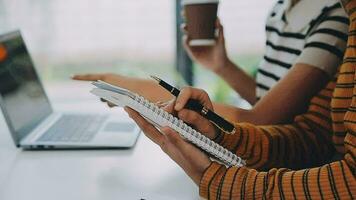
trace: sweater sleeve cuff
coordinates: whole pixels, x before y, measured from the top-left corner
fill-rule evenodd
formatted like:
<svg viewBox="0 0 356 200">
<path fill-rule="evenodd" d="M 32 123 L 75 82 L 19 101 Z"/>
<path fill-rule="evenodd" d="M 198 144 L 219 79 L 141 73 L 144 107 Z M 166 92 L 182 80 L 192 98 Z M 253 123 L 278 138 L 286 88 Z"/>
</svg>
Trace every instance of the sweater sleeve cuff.
<svg viewBox="0 0 356 200">
<path fill-rule="evenodd" d="M 209 189 L 209 184 L 212 180 L 213 179 L 215 174 L 218 172 L 222 165 L 216 162 L 212 162 L 208 168 L 207 168 L 203 174 L 203 175 L 200 181 L 199 188 L 199 193 L 201 198 L 204 199 L 208 199 Z"/>
<path fill-rule="evenodd" d="M 220 137 L 218 141 L 216 141 L 217 143 L 226 148 L 230 150 L 238 150 L 240 147 L 240 145 L 236 146 L 237 144 L 241 143 L 242 137 L 242 131 L 241 124 L 242 123 L 238 124 L 237 123 L 233 125 L 235 125 L 236 131 L 234 134 L 227 134 L 223 132 L 222 132 Z M 235 148 L 236 148 L 238 149 L 234 149 Z M 235 153 L 237 152 L 232 152 Z"/>
</svg>

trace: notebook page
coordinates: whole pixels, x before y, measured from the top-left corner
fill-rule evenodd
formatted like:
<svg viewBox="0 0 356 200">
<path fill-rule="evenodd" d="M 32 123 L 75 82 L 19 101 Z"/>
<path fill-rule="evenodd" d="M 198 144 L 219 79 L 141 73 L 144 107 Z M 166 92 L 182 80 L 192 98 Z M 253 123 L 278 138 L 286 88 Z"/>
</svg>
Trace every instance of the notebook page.
<svg viewBox="0 0 356 200">
<path fill-rule="evenodd" d="M 220 160 L 223 163 L 229 166 L 244 166 L 244 161 L 240 158 L 234 154 L 208 138 L 191 127 L 186 124 L 181 120 L 168 113 L 162 109 L 159 108 L 154 104 L 148 101 L 142 97 L 136 94 L 134 96 L 125 94 L 115 92 L 97 88 L 94 88 L 91 92 L 96 95 L 110 102 L 120 106 L 127 106 L 137 111 L 152 124 L 158 128 L 168 126 L 177 132 L 184 138 Z"/>
</svg>

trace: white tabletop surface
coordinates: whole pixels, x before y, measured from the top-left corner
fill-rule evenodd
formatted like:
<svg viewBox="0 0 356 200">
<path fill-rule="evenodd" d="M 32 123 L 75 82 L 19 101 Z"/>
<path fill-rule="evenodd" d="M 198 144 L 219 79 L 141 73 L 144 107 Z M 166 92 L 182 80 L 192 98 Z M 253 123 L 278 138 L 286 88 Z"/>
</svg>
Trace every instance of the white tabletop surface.
<svg viewBox="0 0 356 200">
<path fill-rule="evenodd" d="M 96 199 L 105 200 L 109 199 L 121 200 L 152 199 L 156 200 L 163 199 L 199 199 L 198 188 L 180 168 L 154 144 L 141 134 L 135 147 L 128 150 L 86 150 L 78 151 L 74 150 L 62 151 L 24 151 L 15 147 L 2 115 L 0 113 L 0 200 L 49 200 L 92 200 Z M 88 93 L 89 87 L 84 84 L 70 83 L 63 85 L 51 85 L 47 90 L 56 110 L 69 111 L 109 112 L 126 119 L 126 114 L 120 109 L 109 110 Z"/>
</svg>

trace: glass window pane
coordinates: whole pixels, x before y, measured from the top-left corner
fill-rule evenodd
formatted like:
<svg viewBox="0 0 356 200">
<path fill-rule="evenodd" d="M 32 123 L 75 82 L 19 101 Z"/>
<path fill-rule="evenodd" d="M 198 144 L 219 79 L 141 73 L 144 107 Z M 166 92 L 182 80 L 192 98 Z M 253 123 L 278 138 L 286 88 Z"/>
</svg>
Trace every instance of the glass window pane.
<svg viewBox="0 0 356 200">
<path fill-rule="evenodd" d="M 0 0 L 0 33 L 17 29 L 21 30 L 29 49 L 43 79 L 49 84 L 53 82 L 68 80 L 70 75 L 74 73 L 101 72 L 115 72 L 128 75 L 146 77 L 151 73 L 169 79 L 173 78 L 175 51 L 175 5 L 174 1 L 161 0 L 157 1 L 107 0 L 94 1 L 88 0 L 52 0 L 48 1 L 38 0 Z"/>
</svg>

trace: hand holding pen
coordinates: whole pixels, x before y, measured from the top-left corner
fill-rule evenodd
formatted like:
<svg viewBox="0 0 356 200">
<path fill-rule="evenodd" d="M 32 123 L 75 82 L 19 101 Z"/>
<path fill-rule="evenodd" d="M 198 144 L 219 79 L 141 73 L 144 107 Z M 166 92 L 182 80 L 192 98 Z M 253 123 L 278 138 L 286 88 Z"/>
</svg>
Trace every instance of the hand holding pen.
<svg viewBox="0 0 356 200">
<path fill-rule="evenodd" d="M 229 122 L 211 110 L 201 104 L 198 100 L 194 99 L 189 99 L 186 103 L 184 107 L 190 110 L 192 110 L 198 113 L 202 116 L 207 119 L 211 122 L 217 127 L 221 130 L 229 134 L 234 134 L 236 130 L 235 129 L 234 125 Z M 177 97 L 180 93 L 180 91 L 176 88 L 172 86 L 160 79 L 154 76 L 150 76 L 157 81 L 158 81 L 159 85 L 166 89 L 168 91 L 172 94 Z M 183 106 L 178 103 L 175 109 L 178 110 L 183 108 Z"/>
</svg>

